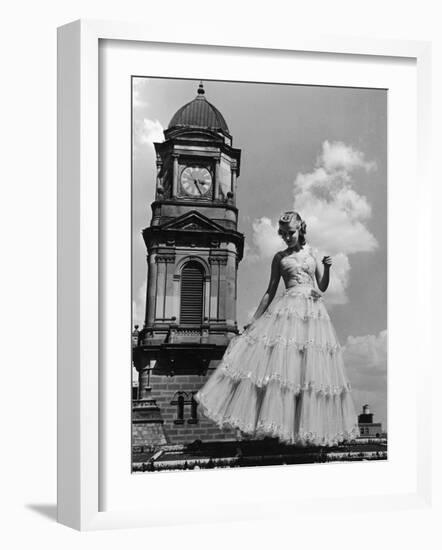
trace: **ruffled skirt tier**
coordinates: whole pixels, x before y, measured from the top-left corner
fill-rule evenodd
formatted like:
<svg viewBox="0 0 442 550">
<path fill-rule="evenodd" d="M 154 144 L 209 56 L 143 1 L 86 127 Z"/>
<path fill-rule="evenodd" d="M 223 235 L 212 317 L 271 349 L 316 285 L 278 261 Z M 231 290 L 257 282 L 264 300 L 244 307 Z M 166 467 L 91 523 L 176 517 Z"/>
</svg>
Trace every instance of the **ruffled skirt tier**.
<svg viewBox="0 0 442 550">
<path fill-rule="evenodd" d="M 360 434 L 351 394 L 351 387 L 346 375 L 341 349 L 328 314 L 321 298 L 312 295 L 312 286 L 299 286 L 287 290 L 272 302 L 267 311 L 242 334 L 232 339 L 227 348 L 222 361 L 195 397 L 203 414 L 214 421 L 221 428 L 236 428 L 256 438 L 275 437 L 284 443 L 306 445 L 334 445 L 340 442 L 353 439 Z"/>
</svg>

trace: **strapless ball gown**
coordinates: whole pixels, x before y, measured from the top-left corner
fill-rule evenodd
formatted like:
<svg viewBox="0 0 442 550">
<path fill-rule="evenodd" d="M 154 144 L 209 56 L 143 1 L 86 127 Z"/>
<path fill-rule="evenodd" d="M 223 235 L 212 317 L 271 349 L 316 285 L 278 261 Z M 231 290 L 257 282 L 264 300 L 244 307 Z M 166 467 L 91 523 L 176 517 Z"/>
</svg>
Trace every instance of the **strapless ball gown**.
<svg viewBox="0 0 442 550">
<path fill-rule="evenodd" d="M 222 360 L 205 384 L 195 395 L 199 410 L 221 428 L 236 428 L 254 438 L 273 437 L 287 444 L 329 446 L 353 439 L 359 435 L 357 419 L 351 394 L 351 387 L 345 371 L 341 348 L 321 295 L 316 291 L 314 279 L 315 261 L 309 246 L 292 255 L 281 255 L 280 268 L 287 287 L 283 293 L 275 298 L 263 315 L 241 334 L 230 341 Z"/>
</svg>

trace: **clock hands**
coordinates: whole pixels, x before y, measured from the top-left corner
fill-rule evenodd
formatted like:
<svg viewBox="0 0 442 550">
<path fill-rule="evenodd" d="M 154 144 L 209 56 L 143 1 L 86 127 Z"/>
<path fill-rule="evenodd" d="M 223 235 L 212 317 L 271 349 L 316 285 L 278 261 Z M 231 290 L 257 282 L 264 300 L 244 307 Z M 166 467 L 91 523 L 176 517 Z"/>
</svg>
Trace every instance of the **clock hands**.
<svg viewBox="0 0 442 550">
<path fill-rule="evenodd" d="M 197 179 L 192 180 L 194 181 L 194 183 L 198 190 L 201 196 L 202 196 L 202 194 L 201 190 L 199 186 L 199 180 Z"/>
</svg>

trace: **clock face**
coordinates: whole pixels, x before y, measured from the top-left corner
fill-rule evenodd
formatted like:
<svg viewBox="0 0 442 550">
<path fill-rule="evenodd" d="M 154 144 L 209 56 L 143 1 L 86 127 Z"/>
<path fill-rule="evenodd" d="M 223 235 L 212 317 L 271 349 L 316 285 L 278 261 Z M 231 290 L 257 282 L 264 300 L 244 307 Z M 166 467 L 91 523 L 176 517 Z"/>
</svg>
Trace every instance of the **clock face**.
<svg viewBox="0 0 442 550">
<path fill-rule="evenodd" d="M 200 196 L 207 196 L 210 191 L 212 184 L 212 177 L 209 170 L 203 167 L 191 166 L 193 167 L 186 167 L 181 174 L 181 186 L 186 194 L 197 197 Z"/>
</svg>

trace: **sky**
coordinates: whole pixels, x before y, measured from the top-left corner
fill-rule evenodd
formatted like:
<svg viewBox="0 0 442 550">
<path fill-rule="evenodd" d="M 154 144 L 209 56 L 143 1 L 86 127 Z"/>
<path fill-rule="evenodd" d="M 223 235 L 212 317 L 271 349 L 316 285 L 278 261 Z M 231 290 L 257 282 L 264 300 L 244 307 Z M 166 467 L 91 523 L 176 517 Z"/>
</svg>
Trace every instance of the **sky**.
<svg viewBox="0 0 442 550">
<path fill-rule="evenodd" d="M 234 147 L 242 150 L 240 175 L 238 181 L 236 204 L 239 210 L 238 230 L 245 234 L 245 255 L 238 268 L 238 295 L 237 310 L 238 326 L 242 327 L 255 310 L 268 284 L 271 259 L 275 252 L 286 247 L 277 233 L 277 221 L 282 211 L 295 209 L 307 223 L 307 241 L 314 248 L 319 259 L 324 255 L 332 256 L 331 282 L 324 298 L 343 350 L 347 372 L 353 387 L 353 395 L 358 412 L 368 402 L 377 420 L 387 427 L 387 90 L 212 81 L 204 80 L 206 99 L 222 112 L 232 136 Z M 140 77 L 133 79 L 133 322 L 143 325 L 146 282 L 146 252 L 140 231 L 151 223 L 150 205 L 154 198 L 156 167 L 153 142 L 164 140 L 163 132 L 178 109 L 197 95 L 199 81 Z"/>
</svg>

